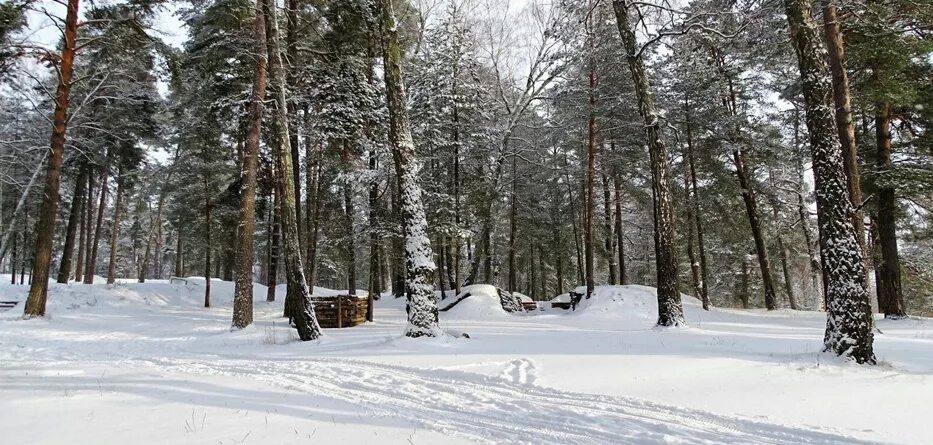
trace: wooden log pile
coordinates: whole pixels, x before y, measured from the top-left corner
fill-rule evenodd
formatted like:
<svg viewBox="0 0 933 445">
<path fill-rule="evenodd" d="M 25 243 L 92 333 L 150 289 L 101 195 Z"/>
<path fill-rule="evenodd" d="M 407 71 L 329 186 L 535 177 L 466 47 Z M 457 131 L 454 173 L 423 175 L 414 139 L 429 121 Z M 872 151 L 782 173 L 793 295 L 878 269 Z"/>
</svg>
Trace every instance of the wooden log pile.
<svg viewBox="0 0 933 445">
<path fill-rule="evenodd" d="M 315 313 L 319 323 L 322 328 L 339 328 L 352 327 L 364 323 L 371 309 L 366 296 L 337 295 L 339 296 L 312 296 L 312 301 Z"/>
</svg>

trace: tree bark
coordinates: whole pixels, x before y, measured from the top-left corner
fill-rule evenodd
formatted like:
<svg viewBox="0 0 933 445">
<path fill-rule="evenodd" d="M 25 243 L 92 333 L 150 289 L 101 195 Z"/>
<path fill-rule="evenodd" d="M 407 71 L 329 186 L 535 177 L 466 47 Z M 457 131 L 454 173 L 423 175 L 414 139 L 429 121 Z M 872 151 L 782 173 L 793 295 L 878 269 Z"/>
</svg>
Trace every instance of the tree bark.
<svg viewBox="0 0 933 445">
<path fill-rule="evenodd" d="M 118 168 L 118 175 L 114 211 L 112 222 L 110 245 L 110 255 L 108 267 L 107 284 L 114 284 L 116 276 L 116 265 L 119 240 L 120 225 L 122 214 L 124 187 L 124 177 L 122 164 Z"/>
<path fill-rule="evenodd" d="M 706 253 L 705 249 L 703 225 L 701 221 L 702 217 L 698 194 L 698 184 L 696 170 L 696 165 L 694 156 L 693 133 L 693 129 L 691 118 L 689 96 L 685 96 L 684 104 L 685 104 L 687 145 L 687 157 L 689 177 L 689 183 L 684 186 L 690 188 L 690 194 L 691 198 L 686 205 L 691 206 L 695 226 L 697 241 L 699 276 L 700 285 L 699 288 L 700 296 L 704 310 L 709 310 L 711 305 L 708 290 L 708 273 Z"/>
<path fill-rule="evenodd" d="M 204 307 L 210 308 L 211 275 L 212 253 L 212 215 L 213 205 L 211 199 L 209 176 L 205 176 L 204 180 L 205 202 L 205 241 L 206 245 L 205 252 L 205 263 L 204 276 L 205 280 Z"/>
<path fill-rule="evenodd" d="M 763 234 L 757 207 L 757 200 L 750 183 L 746 159 L 743 151 L 739 149 L 733 149 L 733 160 L 740 185 L 747 216 L 752 233 L 763 286 L 765 305 L 768 310 L 773 310 L 777 308 L 773 282 L 771 274 L 770 260 Z"/>
<path fill-rule="evenodd" d="M 254 48 L 256 60 L 249 106 L 249 120 L 242 160 L 240 200 L 240 213 L 237 246 L 236 267 L 234 277 L 234 301 L 232 327 L 241 329 L 253 323 L 253 280 L 256 184 L 260 137 L 267 78 L 267 63 L 265 26 L 262 9 L 262 0 L 256 0 L 253 27 Z"/>
<path fill-rule="evenodd" d="M 618 263 L 619 285 L 628 285 L 626 268 L 623 225 L 622 214 L 623 216 L 622 201 L 622 191 L 621 182 L 616 174 L 613 178 L 613 183 L 615 196 L 614 200 L 615 216 L 615 226 L 616 244 L 618 255 Z"/>
<path fill-rule="evenodd" d="M 840 141 L 850 200 L 856 209 L 852 217 L 852 222 L 857 234 L 859 246 L 862 250 L 864 259 L 868 260 L 868 252 L 866 248 L 866 237 L 864 225 L 864 217 L 859 208 L 862 202 L 862 194 L 858 161 L 858 153 L 855 136 L 855 129 L 852 113 L 848 76 L 845 63 L 844 45 L 840 22 L 834 0 L 821 0 L 824 36 L 827 46 L 827 58 L 832 76 L 833 96 L 835 107 L 835 122 Z M 866 261 L 866 272 L 868 267 Z"/>
<path fill-rule="evenodd" d="M 97 209 L 97 213 L 93 236 L 88 239 L 90 246 L 88 247 L 85 268 L 84 284 L 93 284 L 99 246 L 102 230 L 104 212 L 106 208 L 108 185 L 110 156 L 109 151 L 105 159 L 106 164 L 102 170 L 101 188 L 99 202 Z"/>
<path fill-rule="evenodd" d="M 889 176 L 893 172 L 891 130 L 891 106 L 888 102 L 879 104 L 875 121 L 877 144 L 877 176 L 876 180 L 877 198 L 877 227 L 881 256 L 879 279 L 877 283 L 879 309 L 888 319 L 898 319 L 907 317 L 901 282 L 901 274 L 896 230 L 897 220 L 897 210 L 896 191 Z"/>
<path fill-rule="evenodd" d="M 798 59 L 809 134 L 819 216 L 821 247 L 826 279 L 827 325 L 824 338 L 825 350 L 850 357 L 859 363 L 874 363 L 872 320 L 869 296 L 865 284 L 865 264 L 858 243 L 858 237 L 852 222 L 854 210 L 850 198 L 832 104 L 832 88 L 822 45 L 810 9 L 810 3 L 805 0 L 784 0 L 792 42 Z"/>
<path fill-rule="evenodd" d="M 277 156 L 278 177 L 283 192 L 282 201 L 282 219 L 286 277 L 289 287 L 293 288 L 297 298 L 295 310 L 288 314 L 293 321 L 302 341 L 313 340 L 321 336 L 321 330 L 315 315 L 307 282 L 305 278 L 296 215 L 295 185 L 290 155 L 285 78 L 282 71 L 282 62 L 279 44 L 278 27 L 275 17 L 275 4 L 273 0 L 263 0 L 263 10 L 265 17 L 269 67 L 269 80 L 274 86 L 274 124 L 276 135 L 274 143 Z"/>
<path fill-rule="evenodd" d="M 594 290 L 595 285 L 594 264 L 594 234 L 595 198 L 594 200 L 595 177 L 596 131 L 595 117 L 596 95 L 595 55 L 593 49 L 594 36 L 588 35 L 590 55 L 589 59 L 588 88 L 589 104 L 587 126 L 587 151 L 584 208 L 584 231 L 586 298 L 590 298 Z M 591 26 L 587 17 L 587 27 Z"/>
<path fill-rule="evenodd" d="M 83 207 L 85 190 L 87 183 L 87 167 L 82 164 L 75 186 L 75 190 L 70 208 L 66 236 L 61 259 L 57 282 L 64 284 L 68 283 L 72 273 L 72 262 L 74 255 L 75 236 L 78 230 L 80 215 L 83 215 Z"/>
<path fill-rule="evenodd" d="M 26 317 L 44 317 L 46 307 L 48 280 L 54 237 L 59 195 L 61 168 L 63 158 L 68 117 L 69 102 L 74 70 L 73 66 L 76 47 L 79 1 L 75 0 L 67 0 L 67 8 L 66 17 L 63 23 L 63 45 L 58 67 L 59 76 L 53 115 L 53 131 L 51 136 L 49 161 L 47 170 L 45 191 L 36 228 L 37 238 L 35 248 L 32 280 L 24 311 Z"/>
<path fill-rule="evenodd" d="M 637 37 L 630 27 L 628 10 L 631 5 L 629 0 L 614 0 L 613 4 L 619 30 L 624 46 L 638 101 L 639 112 L 644 120 L 652 174 L 652 183 L 654 206 L 654 233 L 657 281 L 657 294 L 659 309 L 658 326 L 676 326 L 685 325 L 677 278 L 677 261 L 674 243 L 675 236 L 669 177 L 669 170 L 667 149 L 661 138 L 657 112 L 652 95 L 643 60 L 637 50 Z"/>
<path fill-rule="evenodd" d="M 612 191 L 608 175 L 602 173 L 601 180 L 602 178 L 604 209 L 604 236 L 605 234 L 604 246 L 609 265 L 609 275 L 608 283 L 615 286 L 618 273 L 615 252 L 615 239 L 613 231 L 614 226 L 613 222 L 612 203 Z"/>
<path fill-rule="evenodd" d="M 74 278 L 75 282 L 81 282 L 83 279 L 85 251 L 90 230 L 89 228 L 93 213 L 93 195 L 94 197 L 93 169 L 89 164 L 85 164 L 86 169 L 85 174 L 86 189 L 83 198 L 79 232 L 78 248 L 74 273 Z"/>
<path fill-rule="evenodd" d="M 395 163 L 396 174 L 399 178 L 402 224 L 405 235 L 405 254 L 407 277 L 406 283 L 408 322 L 404 335 L 412 337 L 441 335 L 437 322 L 438 315 L 432 276 L 435 270 L 430 242 L 427 236 L 427 223 L 422 200 L 422 191 L 417 182 L 420 167 L 416 158 L 407 111 L 404 81 L 401 70 L 402 56 L 395 16 L 392 2 L 387 0 L 376 0 L 381 16 L 384 51 L 384 71 L 389 117 L 389 142 Z"/>
</svg>

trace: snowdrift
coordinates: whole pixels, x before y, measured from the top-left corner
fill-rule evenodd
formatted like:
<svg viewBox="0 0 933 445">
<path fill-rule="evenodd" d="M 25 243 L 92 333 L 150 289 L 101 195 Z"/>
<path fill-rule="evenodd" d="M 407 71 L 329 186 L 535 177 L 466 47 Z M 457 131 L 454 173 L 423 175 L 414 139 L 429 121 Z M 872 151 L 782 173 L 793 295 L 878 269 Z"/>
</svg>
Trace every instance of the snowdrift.
<svg viewBox="0 0 933 445">
<path fill-rule="evenodd" d="M 492 317 L 504 317 L 510 313 L 504 309 L 504 298 L 514 298 L 509 295 L 505 296 L 494 286 L 486 284 L 476 284 L 463 287 L 460 294 L 448 304 L 440 308 L 443 317 L 474 319 L 480 319 Z M 521 307 L 519 302 L 517 307 Z"/>
</svg>

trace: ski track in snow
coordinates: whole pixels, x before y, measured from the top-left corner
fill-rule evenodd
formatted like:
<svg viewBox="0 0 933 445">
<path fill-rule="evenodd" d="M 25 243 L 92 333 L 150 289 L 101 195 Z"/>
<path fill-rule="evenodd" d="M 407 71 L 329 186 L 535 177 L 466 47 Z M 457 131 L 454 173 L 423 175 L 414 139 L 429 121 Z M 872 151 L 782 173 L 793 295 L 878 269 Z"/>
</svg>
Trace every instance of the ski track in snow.
<svg viewBox="0 0 933 445">
<path fill-rule="evenodd" d="M 260 362 L 235 360 L 199 361 L 164 359 L 143 362 L 158 369 L 205 375 L 223 375 L 245 377 L 287 389 L 343 401 L 359 406 L 372 415 L 405 419 L 428 429 L 484 443 L 537 444 L 863 444 L 875 443 L 829 433 L 718 415 L 713 413 L 664 405 L 631 398 L 604 396 L 563 391 L 534 384 L 534 364 L 526 359 L 514 360 L 507 365 L 501 376 L 495 377 L 460 371 L 415 368 L 355 360 L 322 358 L 309 360 Z"/>
</svg>

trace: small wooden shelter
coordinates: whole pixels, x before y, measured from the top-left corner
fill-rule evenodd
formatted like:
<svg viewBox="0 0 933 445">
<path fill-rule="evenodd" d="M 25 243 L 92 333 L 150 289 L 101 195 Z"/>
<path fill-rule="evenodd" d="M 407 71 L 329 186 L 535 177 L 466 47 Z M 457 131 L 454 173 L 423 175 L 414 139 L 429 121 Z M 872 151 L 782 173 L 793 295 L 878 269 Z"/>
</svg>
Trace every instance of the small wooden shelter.
<svg viewBox="0 0 933 445">
<path fill-rule="evenodd" d="M 372 307 L 369 296 L 343 295 L 338 295 L 334 296 L 313 296 L 311 297 L 315 314 L 319 323 L 322 328 L 343 328 L 356 326 L 363 323 L 368 320 L 372 320 Z"/>
</svg>

